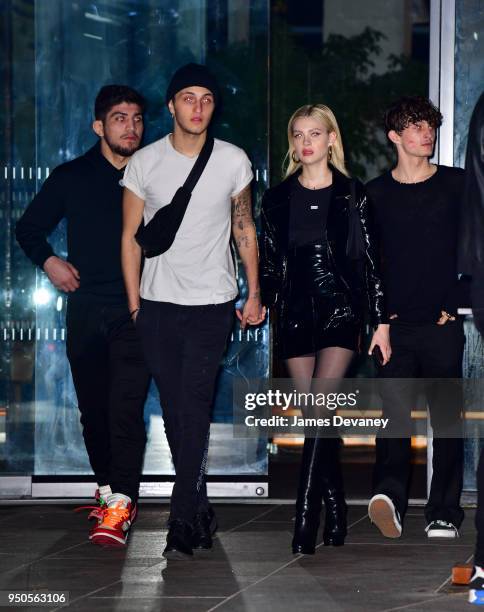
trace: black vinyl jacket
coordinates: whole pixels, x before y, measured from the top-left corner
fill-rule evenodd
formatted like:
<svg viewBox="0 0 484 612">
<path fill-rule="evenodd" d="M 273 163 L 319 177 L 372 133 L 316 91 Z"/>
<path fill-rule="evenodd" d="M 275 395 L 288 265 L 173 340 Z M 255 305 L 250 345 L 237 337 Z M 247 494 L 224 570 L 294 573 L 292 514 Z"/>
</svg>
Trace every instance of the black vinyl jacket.
<svg viewBox="0 0 484 612">
<path fill-rule="evenodd" d="M 356 208 L 360 218 L 364 245 L 363 258 L 359 261 L 352 260 L 347 254 L 349 227 L 351 187 L 350 179 L 333 167 L 333 186 L 326 226 L 326 233 L 321 235 L 321 242 L 326 242 L 328 251 L 329 270 L 317 279 L 323 293 L 326 285 L 328 293 L 336 286 L 348 295 L 353 311 L 348 315 L 352 318 L 361 319 L 362 294 L 366 294 L 371 324 L 375 326 L 386 321 L 383 289 L 378 267 L 379 256 L 373 225 L 368 212 L 366 193 L 363 185 L 359 181 L 355 181 Z M 260 278 L 262 301 L 266 306 L 275 306 L 281 315 L 288 293 L 287 265 L 289 242 L 289 217 L 291 197 L 299 172 L 292 175 L 278 185 L 266 191 L 263 197 L 261 214 L 262 230 L 260 249 L 261 269 Z"/>
</svg>

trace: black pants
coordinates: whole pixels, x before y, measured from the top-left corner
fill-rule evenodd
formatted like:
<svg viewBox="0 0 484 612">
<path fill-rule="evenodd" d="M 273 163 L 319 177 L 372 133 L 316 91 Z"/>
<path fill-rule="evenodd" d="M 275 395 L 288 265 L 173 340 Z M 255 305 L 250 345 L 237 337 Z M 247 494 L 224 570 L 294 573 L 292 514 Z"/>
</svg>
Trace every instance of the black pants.
<svg viewBox="0 0 484 612">
<path fill-rule="evenodd" d="M 171 501 L 170 520 L 180 519 L 191 523 L 196 512 L 207 509 L 208 503 L 206 492 L 205 473 L 212 402 L 217 373 L 233 323 L 234 305 L 232 301 L 216 305 L 189 306 L 143 300 L 137 320 L 137 327 L 141 337 L 146 360 L 159 390 L 166 434 L 172 456 L 176 474 Z"/>
<path fill-rule="evenodd" d="M 402 518 L 407 508 L 411 457 L 410 412 L 416 400 L 412 383 L 411 378 L 454 379 L 461 378 L 463 351 L 465 339 L 461 320 L 439 326 L 435 324 L 415 325 L 398 322 L 391 322 L 390 333 L 392 356 L 390 362 L 379 369 L 380 378 L 403 380 L 382 381 L 381 391 L 384 416 L 389 418 L 390 431 L 380 431 L 376 441 L 376 460 L 373 478 L 373 494 L 384 493 L 393 500 Z M 459 502 L 463 481 L 463 442 L 461 416 L 463 404 L 461 386 L 453 381 L 441 380 L 425 389 L 434 434 L 433 441 L 433 473 L 429 497 L 424 516 L 428 523 L 434 520 L 444 520 L 460 527 L 464 514 Z"/>
<path fill-rule="evenodd" d="M 69 297 L 67 312 L 67 353 L 78 401 L 86 448 L 97 483 L 101 486 L 109 484 L 113 492 L 122 493 L 136 501 L 138 495 L 146 438 L 143 412 L 150 376 L 142 354 L 141 344 L 126 304 L 111 304 L 81 296 Z"/>
</svg>

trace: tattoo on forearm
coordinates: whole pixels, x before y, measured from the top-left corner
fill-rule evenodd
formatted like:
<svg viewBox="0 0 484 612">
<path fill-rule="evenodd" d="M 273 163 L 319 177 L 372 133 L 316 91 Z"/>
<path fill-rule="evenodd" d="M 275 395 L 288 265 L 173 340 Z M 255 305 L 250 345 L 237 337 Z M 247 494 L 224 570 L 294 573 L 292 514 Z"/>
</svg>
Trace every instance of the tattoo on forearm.
<svg viewBox="0 0 484 612">
<path fill-rule="evenodd" d="M 251 244 L 250 237 L 245 234 L 237 237 L 236 242 L 237 248 L 241 249 L 241 247 L 245 248 L 249 248 Z"/>
<path fill-rule="evenodd" d="M 251 199 L 251 195 L 250 186 L 247 186 L 243 191 L 232 199 L 232 223 L 235 230 L 243 231 L 248 225 L 253 225 Z"/>
</svg>

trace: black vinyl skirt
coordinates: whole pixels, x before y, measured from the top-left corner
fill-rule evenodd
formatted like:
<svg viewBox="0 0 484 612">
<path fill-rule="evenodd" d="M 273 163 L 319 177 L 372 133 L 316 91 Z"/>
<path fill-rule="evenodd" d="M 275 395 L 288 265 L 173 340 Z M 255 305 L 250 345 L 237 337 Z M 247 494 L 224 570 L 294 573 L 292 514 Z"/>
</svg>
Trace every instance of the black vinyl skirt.
<svg viewBox="0 0 484 612">
<path fill-rule="evenodd" d="M 329 347 L 339 347 L 354 351 L 358 351 L 359 337 L 361 325 L 348 293 L 336 285 L 328 290 L 328 265 L 321 253 L 326 251 L 325 245 L 310 245 L 296 250 L 289 259 L 288 268 L 289 288 L 279 307 L 276 329 L 276 340 L 275 349 L 279 358 L 285 359 L 310 354 Z"/>
</svg>

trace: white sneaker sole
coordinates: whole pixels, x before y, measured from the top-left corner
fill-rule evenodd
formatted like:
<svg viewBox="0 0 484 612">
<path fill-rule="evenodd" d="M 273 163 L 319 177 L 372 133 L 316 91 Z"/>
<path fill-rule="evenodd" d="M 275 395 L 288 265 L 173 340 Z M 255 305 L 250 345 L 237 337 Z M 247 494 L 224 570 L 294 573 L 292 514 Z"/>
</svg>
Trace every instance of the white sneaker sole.
<svg viewBox="0 0 484 612">
<path fill-rule="evenodd" d="M 455 539 L 459 537 L 459 534 L 454 531 L 452 531 L 444 529 L 432 529 L 427 532 L 427 537 L 430 538 L 434 538 Z"/>
<path fill-rule="evenodd" d="M 370 501 L 368 511 L 370 521 L 378 527 L 383 536 L 390 538 L 400 538 L 402 530 L 397 519 L 394 506 L 392 502 L 388 496 L 381 494 L 374 496 Z"/>
<path fill-rule="evenodd" d="M 469 589 L 468 600 L 468 602 L 475 605 L 484 605 L 484 590 Z"/>
</svg>

